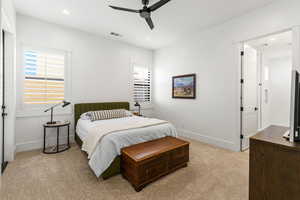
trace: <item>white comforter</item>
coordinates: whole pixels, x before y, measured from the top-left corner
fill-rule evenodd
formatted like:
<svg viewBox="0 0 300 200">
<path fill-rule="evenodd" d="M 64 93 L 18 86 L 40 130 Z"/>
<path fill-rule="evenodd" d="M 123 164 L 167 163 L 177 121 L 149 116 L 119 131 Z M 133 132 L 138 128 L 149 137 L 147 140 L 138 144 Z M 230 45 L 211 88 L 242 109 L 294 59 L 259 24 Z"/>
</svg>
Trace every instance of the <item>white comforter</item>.
<svg viewBox="0 0 300 200">
<path fill-rule="evenodd" d="M 100 141 L 92 155 L 90 157 L 89 164 L 94 173 L 98 177 L 108 168 L 117 155 L 120 155 L 120 150 L 124 147 L 131 146 L 131 145 L 144 142 L 149 141 L 167 136 L 172 136 L 177 137 L 177 133 L 175 127 L 169 123 L 157 125 L 141 128 L 119 131 L 114 132 L 103 137 Z M 113 126 L 120 120 L 130 121 L 133 120 L 147 120 L 147 118 L 143 118 L 135 116 L 131 117 L 121 118 L 116 119 L 104 120 L 92 122 L 88 120 L 84 120 L 80 119 L 77 124 L 76 131 L 79 136 L 83 141 L 89 133 L 94 127 L 98 127 L 102 124 L 106 126 L 110 125 Z"/>
</svg>

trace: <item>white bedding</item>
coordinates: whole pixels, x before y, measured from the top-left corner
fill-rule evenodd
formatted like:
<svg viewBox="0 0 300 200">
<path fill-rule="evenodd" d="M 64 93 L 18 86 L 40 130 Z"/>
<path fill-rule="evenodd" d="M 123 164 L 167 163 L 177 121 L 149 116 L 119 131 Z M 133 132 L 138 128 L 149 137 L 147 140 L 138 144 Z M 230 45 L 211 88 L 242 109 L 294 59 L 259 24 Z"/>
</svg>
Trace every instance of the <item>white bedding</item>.
<svg viewBox="0 0 300 200">
<path fill-rule="evenodd" d="M 97 146 L 89 161 L 89 165 L 94 172 L 98 178 L 110 165 L 117 155 L 120 155 L 120 150 L 124 147 L 130 146 L 134 144 L 140 143 L 168 136 L 172 136 L 177 137 L 177 133 L 175 127 L 169 123 L 165 123 L 167 124 L 162 124 L 148 127 L 119 131 L 112 133 L 103 137 Z M 94 121 L 79 119 L 77 124 L 76 131 L 81 140 L 84 140 L 87 135 L 93 128 L 102 124 L 114 126 L 117 120 L 136 120 L 141 117 L 134 116 L 132 117 L 120 118 L 114 119 Z"/>
</svg>

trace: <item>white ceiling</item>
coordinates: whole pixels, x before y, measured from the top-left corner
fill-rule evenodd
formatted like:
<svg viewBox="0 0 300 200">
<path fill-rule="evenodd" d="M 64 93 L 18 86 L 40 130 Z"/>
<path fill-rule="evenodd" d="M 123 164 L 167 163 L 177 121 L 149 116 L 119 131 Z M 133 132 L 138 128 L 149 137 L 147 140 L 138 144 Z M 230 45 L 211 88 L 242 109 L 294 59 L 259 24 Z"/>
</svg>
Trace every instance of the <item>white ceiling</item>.
<svg viewBox="0 0 300 200">
<path fill-rule="evenodd" d="M 118 11 L 112 9 L 108 7 L 109 4 L 124 7 L 138 9 L 142 8 L 141 0 L 14 0 L 17 12 L 22 14 L 27 15 L 58 24 L 64 25 L 85 31 L 98 34 L 105 36 L 110 37 L 109 32 L 118 32 L 124 36 L 118 39 L 135 45 L 153 49 L 161 48 L 198 29 L 202 29 L 206 27 L 226 21 L 234 17 L 241 15 L 246 12 L 262 6 L 275 0 L 173 0 L 152 14 L 152 17 L 156 28 L 152 32 L 141 17 L 137 14 Z M 68 16 L 62 14 L 62 9 L 68 9 L 72 14 Z M 159 0 L 150 0 L 151 5 Z"/>
</svg>

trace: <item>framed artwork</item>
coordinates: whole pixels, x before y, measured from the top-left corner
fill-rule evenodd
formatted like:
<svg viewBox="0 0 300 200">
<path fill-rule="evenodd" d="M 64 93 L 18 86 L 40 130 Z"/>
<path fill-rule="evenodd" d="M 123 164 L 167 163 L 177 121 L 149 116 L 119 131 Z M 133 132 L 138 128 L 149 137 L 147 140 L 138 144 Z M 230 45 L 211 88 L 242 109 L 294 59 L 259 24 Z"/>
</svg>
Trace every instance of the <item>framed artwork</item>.
<svg viewBox="0 0 300 200">
<path fill-rule="evenodd" d="M 194 99 L 196 98 L 196 74 L 188 74 L 186 75 L 176 76 L 172 78 L 172 98 L 192 99 Z"/>
</svg>

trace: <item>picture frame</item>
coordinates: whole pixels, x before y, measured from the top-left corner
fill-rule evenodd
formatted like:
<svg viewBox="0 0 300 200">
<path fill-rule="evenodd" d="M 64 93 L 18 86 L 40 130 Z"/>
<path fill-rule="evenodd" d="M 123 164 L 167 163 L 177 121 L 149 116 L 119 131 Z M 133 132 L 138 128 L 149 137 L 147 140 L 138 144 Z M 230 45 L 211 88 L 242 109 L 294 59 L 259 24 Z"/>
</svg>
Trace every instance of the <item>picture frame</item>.
<svg viewBox="0 0 300 200">
<path fill-rule="evenodd" d="M 176 76 L 172 77 L 172 98 L 179 99 L 196 99 L 196 74 L 188 74 L 184 75 Z"/>
</svg>

